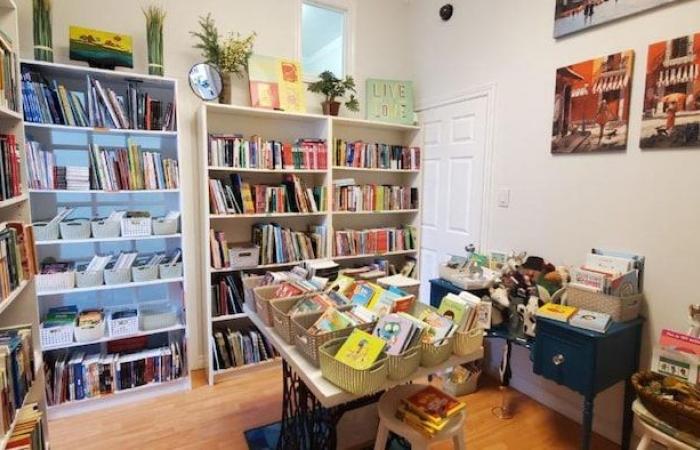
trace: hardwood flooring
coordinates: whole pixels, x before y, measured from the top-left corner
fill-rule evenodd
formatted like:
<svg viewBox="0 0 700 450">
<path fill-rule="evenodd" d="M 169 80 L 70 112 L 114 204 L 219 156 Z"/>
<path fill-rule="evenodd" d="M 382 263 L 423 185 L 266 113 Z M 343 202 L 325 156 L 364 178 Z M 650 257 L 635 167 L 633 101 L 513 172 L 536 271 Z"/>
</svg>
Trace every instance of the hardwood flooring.
<svg viewBox="0 0 700 450">
<path fill-rule="evenodd" d="M 245 430 L 279 420 L 281 412 L 281 371 L 278 365 L 251 373 L 241 374 L 225 380 L 212 387 L 206 385 L 204 371 L 193 372 L 193 389 L 188 392 L 172 394 L 117 408 L 51 421 L 49 433 L 51 450 L 94 450 L 237 449 L 247 449 L 243 434 Z M 468 416 L 466 424 L 467 448 L 474 450 L 533 450 L 578 449 L 580 428 L 578 424 L 523 395 L 513 391 L 513 402 L 516 410 L 514 419 L 504 421 L 492 416 L 491 408 L 500 403 L 500 394 L 496 382 L 486 378 L 477 392 L 464 398 L 467 405 Z M 617 445 L 595 434 L 591 449 L 606 450 L 620 449 Z M 451 444 L 434 445 L 435 450 L 451 449 Z"/>
</svg>

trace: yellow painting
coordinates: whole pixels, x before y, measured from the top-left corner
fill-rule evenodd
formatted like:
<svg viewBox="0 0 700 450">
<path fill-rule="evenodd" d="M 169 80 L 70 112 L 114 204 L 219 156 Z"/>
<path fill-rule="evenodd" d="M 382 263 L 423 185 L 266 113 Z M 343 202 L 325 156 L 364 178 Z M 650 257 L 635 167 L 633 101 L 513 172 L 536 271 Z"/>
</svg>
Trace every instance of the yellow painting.
<svg viewBox="0 0 700 450">
<path fill-rule="evenodd" d="M 252 106 L 263 108 L 295 112 L 306 112 L 301 67 L 298 61 L 259 55 L 252 55 L 249 61 L 249 75 L 251 99 Z"/>
<path fill-rule="evenodd" d="M 69 41 L 70 59 L 87 62 L 93 67 L 112 69 L 117 66 L 133 68 L 133 48 L 132 37 L 128 35 L 106 31 L 96 30 L 75 26 L 69 26 Z"/>
</svg>

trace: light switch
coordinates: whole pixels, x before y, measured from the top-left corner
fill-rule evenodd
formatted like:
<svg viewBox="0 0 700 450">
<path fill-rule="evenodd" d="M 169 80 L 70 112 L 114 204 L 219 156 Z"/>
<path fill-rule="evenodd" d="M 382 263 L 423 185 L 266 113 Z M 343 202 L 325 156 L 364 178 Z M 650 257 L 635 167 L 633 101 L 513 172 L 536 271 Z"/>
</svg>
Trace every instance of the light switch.
<svg viewBox="0 0 700 450">
<path fill-rule="evenodd" d="M 498 190 L 497 197 L 497 205 L 500 207 L 504 208 L 508 208 L 509 207 L 510 199 L 510 189 L 506 188 L 501 188 Z"/>
</svg>

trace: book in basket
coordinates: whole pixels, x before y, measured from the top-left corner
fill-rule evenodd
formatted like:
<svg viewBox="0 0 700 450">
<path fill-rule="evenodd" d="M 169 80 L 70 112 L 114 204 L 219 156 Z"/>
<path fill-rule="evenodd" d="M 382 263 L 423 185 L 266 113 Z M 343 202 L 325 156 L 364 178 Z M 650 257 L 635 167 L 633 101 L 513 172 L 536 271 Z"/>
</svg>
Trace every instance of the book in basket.
<svg viewBox="0 0 700 450">
<path fill-rule="evenodd" d="M 358 329 L 355 329 L 341 346 L 335 356 L 337 360 L 357 370 L 364 370 L 368 369 L 376 362 L 385 346 L 385 342 L 380 338 Z"/>
</svg>

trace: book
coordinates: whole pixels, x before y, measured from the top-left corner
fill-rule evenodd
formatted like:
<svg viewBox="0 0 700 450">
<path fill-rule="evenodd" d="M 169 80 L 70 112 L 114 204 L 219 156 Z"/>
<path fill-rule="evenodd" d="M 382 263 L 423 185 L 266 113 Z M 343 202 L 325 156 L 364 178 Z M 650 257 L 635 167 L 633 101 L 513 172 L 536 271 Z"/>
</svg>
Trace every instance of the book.
<svg viewBox="0 0 700 450">
<path fill-rule="evenodd" d="M 417 232 L 415 227 L 408 225 L 395 228 L 391 227 L 360 230 L 341 230 L 335 231 L 333 238 L 333 247 L 335 256 L 352 256 L 381 254 L 395 251 L 414 250 L 416 247 Z"/>
<path fill-rule="evenodd" d="M 543 317 L 554 320 L 566 323 L 577 311 L 576 307 L 557 304 L 551 303 L 546 303 L 538 309 L 537 314 L 538 317 Z"/>
<path fill-rule="evenodd" d="M 353 287 L 349 295 L 351 303 L 357 305 L 368 306 L 375 293 L 376 289 L 381 289 L 380 287 L 366 282 L 356 282 Z"/>
<path fill-rule="evenodd" d="M 420 169 L 420 149 L 417 147 L 408 147 L 397 145 L 392 145 L 381 143 L 368 143 L 360 141 L 351 142 L 341 139 L 337 139 L 334 144 L 334 157 L 334 166 L 382 169 L 405 170 L 416 170 Z"/>
<path fill-rule="evenodd" d="M 403 400 L 402 403 L 412 412 L 418 415 L 425 420 L 429 421 L 434 424 L 439 424 L 443 423 L 448 419 L 455 416 L 464 409 L 466 405 L 454 397 L 430 385 L 424 389 Z"/>
<path fill-rule="evenodd" d="M 358 323 L 346 314 L 345 314 L 332 307 L 325 310 L 312 326 L 307 330 L 311 334 L 320 334 L 340 330 L 356 325 Z"/>
<path fill-rule="evenodd" d="M 611 322 L 611 317 L 609 314 L 580 309 L 569 319 L 570 325 L 580 328 L 605 333 Z"/>
<path fill-rule="evenodd" d="M 239 134 L 210 134 L 207 156 L 209 166 L 218 167 L 230 167 L 252 169 L 277 170 L 326 170 L 328 161 L 326 144 L 325 140 L 300 138 L 293 142 L 285 143 L 273 140 L 268 140 L 260 136 L 253 136 L 246 138 Z"/>
<path fill-rule="evenodd" d="M 458 326 L 463 323 L 463 319 L 465 319 L 465 314 L 467 310 L 467 301 L 459 296 L 451 293 L 448 293 L 442 300 L 438 309 L 438 313 L 450 319 Z"/>
<path fill-rule="evenodd" d="M 387 345 L 387 354 L 392 355 L 398 355 L 402 353 L 409 347 L 419 328 L 410 320 L 398 314 L 391 313 L 380 318 L 377 323 L 373 332 L 375 336 L 379 337 L 385 341 Z"/>
<path fill-rule="evenodd" d="M 352 330 L 352 332 L 341 346 L 335 355 L 335 359 L 357 370 L 367 370 L 375 363 L 381 354 L 385 346 L 384 340 L 359 329 Z"/>
<path fill-rule="evenodd" d="M 355 211 L 384 211 L 418 209 L 418 189 L 408 186 L 386 185 L 355 185 L 352 179 L 350 184 L 345 184 L 344 180 L 334 180 L 333 197 L 333 211 L 357 212 Z"/>
<path fill-rule="evenodd" d="M 423 342 L 436 345 L 440 345 L 445 338 L 450 337 L 456 328 L 454 322 L 450 319 L 441 315 L 437 312 L 427 309 L 419 314 L 418 319 L 425 323 L 427 326 L 423 334 Z"/>
</svg>

